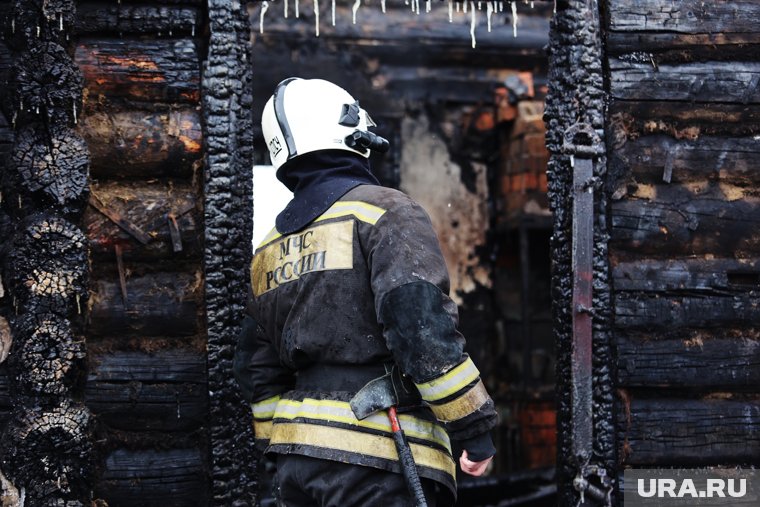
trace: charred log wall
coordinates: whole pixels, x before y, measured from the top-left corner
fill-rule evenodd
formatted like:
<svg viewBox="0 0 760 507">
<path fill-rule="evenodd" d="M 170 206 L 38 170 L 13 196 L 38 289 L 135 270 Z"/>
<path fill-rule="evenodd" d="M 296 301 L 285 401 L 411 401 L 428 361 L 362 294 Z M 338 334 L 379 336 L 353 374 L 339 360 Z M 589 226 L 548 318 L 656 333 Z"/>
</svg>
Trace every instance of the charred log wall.
<svg viewBox="0 0 760 507">
<path fill-rule="evenodd" d="M 204 303 L 203 230 L 203 124 L 201 106 L 201 65 L 205 49 L 204 37 L 205 9 L 198 1 L 187 1 L 152 4 L 125 2 L 80 2 L 76 22 L 79 34 L 73 54 L 85 82 L 84 109 L 78 130 L 90 148 L 92 181 L 83 224 L 91 246 L 91 282 L 86 333 L 90 354 L 84 400 L 96 418 L 95 472 L 91 487 L 95 496 L 111 506 L 209 506 L 211 495 L 211 453 L 208 443 L 210 425 L 206 363 L 206 329 Z"/>
<path fill-rule="evenodd" d="M 3 505 L 82 506 L 91 500 L 90 491 L 92 434 L 90 412 L 82 402 L 85 351 L 82 314 L 88 299 L 88 242 L 78 225 L 88 197 L 89 150 L 75 129 L 82 102 L 82 75 L 71 57 L 70 39 L 75 13 L 73 1 L 15 0 L 3 12 L 3 49 L 0 65 L 3 81 L 2 105 L 4 120 L 0 129 L 1 141 L 9 141 L 9 126 L 16 132 L 7 159 L 0 149 L 3 167 L 0 189 L 2 193 L 2 280 L 0 318 L 0 362 L 7 360 L 7 379 L 3 379 L 5 404 L 13 406 L 0 443 L 0 468 L 4 477 L 1 493 Z"/>
<path fill-rule="evenodd" d="M 611 100 L 608 119 L 610 218 L 614 320 L 613 341 L 617 353 L 618 445 L 623 466 L 716 465 L 759 465 L 760 443 L 756 437 L 760 420 L 760 393 L 756 380 L 760 367 L 760 339 L 757 310 L 760 273 L 758 256 L 760 208 L 757 192 L 760 151 L 756 138 L 760 131 L 760 30 L 751 20 L 760 13 L 757 3 L 681 1 L 673 10 L 656 1 L 607 0 L 607 54 Z"/>
</svg>

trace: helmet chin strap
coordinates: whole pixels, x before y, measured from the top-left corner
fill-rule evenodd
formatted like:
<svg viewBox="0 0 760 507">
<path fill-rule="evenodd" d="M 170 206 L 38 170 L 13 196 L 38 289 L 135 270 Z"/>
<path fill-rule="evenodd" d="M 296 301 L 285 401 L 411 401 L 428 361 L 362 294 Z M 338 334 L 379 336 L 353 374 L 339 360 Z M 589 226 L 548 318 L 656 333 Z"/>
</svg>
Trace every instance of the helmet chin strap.
<svg viewBox="0 0 760 507">
<path fill-rule="evenodd" d="M 364 153 L 368 150 L 384 153 L 388 150 L 389 146 L 388 140 L 369 131 L 364 131 L 356 130 L 351 134 L 345 137 L 345 143 L 348 147 Z"/>
</svg>

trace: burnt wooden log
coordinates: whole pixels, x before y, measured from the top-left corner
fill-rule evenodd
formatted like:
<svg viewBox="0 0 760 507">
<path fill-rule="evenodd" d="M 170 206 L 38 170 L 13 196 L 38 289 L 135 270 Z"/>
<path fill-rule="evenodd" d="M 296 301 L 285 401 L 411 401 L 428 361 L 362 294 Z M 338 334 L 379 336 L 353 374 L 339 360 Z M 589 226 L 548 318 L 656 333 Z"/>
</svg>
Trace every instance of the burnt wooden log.
<svg viewBox="0 0 760 507">
<path fill-rule="evenodd" d="M 197 104 L 200 97 L 200 58 L 195 40 L 191 38 L 146 40 L 142 39 L 84 39 L 79 41 L 75 54 L 75 60 L 84 75 L 85 85 L 88 91 L 88 100 L 97 100 L 98 96 L 127 98 L 133 100 Z"/>
<path fill-rule="evenodd" d="M 92 412 L 110 428 L 128 431 L 165 431 L 169 432 L 192 431 L 203 425 L 207 412 L 206 355 L 195 351 L 176 349 L 149 354 L 140 352 L 113 352 L 91 355 L 90 371 L 85 392 L 85 402 Z"/>
<path fill-rule="evenodd" d="M 723 389 L 732 391 L 757 392 L 760 385 L 760 341 L 752 330 L 734 330 L 731 334 L 739 336 L 727 336 L 715 331 L 696 330 L 682 333 L 681 337 L 664 339 L 655 337 L 648 333 L 633 335 L 620 334 L 616 339 L 617 357 L 617 385 L 627 387 L 684 389 L 705 391 Z"/>
<path fill-rule="evenodd" d="M 18 0 L 13 2 L 8 12 L 8 26 L 9 37 L 17 47 L 22 48 L 35 45 L 40 41 L 54 41 L 61 44 L 65 44 L 69 33 L 74 24 L 75 12 L 75 0 Z"/>
<path fill-rule="evenodd" d="M 199 319 L 202 302 L 202 278 L 199 272 L 189 272 L 175 273 L 159 272 L 126 278 L 126 302 L 122 298 L 122 289 L 117 277 L 112 280 L 101 279 L 91 282 L 89 321 L 89 336 L 111 336 L 115 337 L 136 336 L 164 336 L 168 337 L 189 336 L 199 332 Z"/>
<path fill-rule="evenodd" d="M 760 289 L 760 260 L 752 259 L 716 259 L 711 257 L 707 259 L 662 260 L 642 259 L 614 264 L 612 273 L 613 285 L 616 291 L 634 291 L 647 292 L 697 294 L 728 296 L 732 293 L 743 294 L 750 290 Z"/>
<path fill-rule="evenodd" d="M 0 365 L 0 434 L 2 434 L 11 415 L 11 412 L 13 408 L 11 393 L 10 381 L 8 373 L 7 365 Z"/>
<path fill-rule="evenodd" d="M 10 364 L 14 373 L 14 383 L 20 395 L 44 397 L 70 395 L 83 378 L 85 351 L 84 339 L 75 336 L 69 321 L 61 316 L 49 313 L 27 313 L 15 321 L 14 332 L 17 338 Z"/>
<path fill-rule="evenodd" d="M 89 153 L 84 139 L 75 131 L 64 125 L 56 124 L 46 126 L 41 123 L 33 123 L 22 129 L 17 134 L 10 166 L 10 172 L 14 181 L 19 205 L 31 205 L 28 199 L 38 197 L 43 205 L 52 205 L 65 214 L 80 212 L 86 203 L 88 192 Z M 13 200 L 13 194 L 8 192 L 8 199 Z M 12 202 L 10 208 L 14 209 L 16 203 Z"/>
<path fill-rule="evenodd" d="M 147 243 L 141 242 L 129 229 L 119 225 L 115 220 L 92 206 L 87 209 L 83 218 L 84 227 L 90 242 L 92 254 L 113 259 L 115 245 L 121 245 L 123 258 L 127 260 L 158 259 L 180 256 L 184 258 L 197 258 L 202 254 L 199 235 L 202 221 L 197 192 L 190 183 L 180 182 L 150 181 L 146 182 L 120 182 L 94 183 L 91 188 L 93 196 L 97 197 L 102 205 L 122 220 L 134 225 L 147 236 Z M 171 232 L 176 222 L 180 251 L 176 251 Z"/>
<path fill-rule="evenodd" d="M 80 130 L 89 145 L 92 162 L 91 174 L 96 178 L 139 178 L 146 179 L 163 176 L 171 176 L 188 178 L 194 173 L 194 164 L 202 157 L 202 144 L 201 121 L 199 113 L 194 108 L 152 112 L 135 110 L 112 113 L 90 113 L 82 120 Z"/>
<path fill-rule="evenodd" d="M 45 502 L 59 499 L 72 500 L 89 497 L 89 458 L 91 446 L 88 436 L 90 429 L 90 415 L 85 406 L 63 399 L 58 406 L 48 409 L 37 406 L 26 406 L 18 408 L 3 435 L 3 445 L 0 449 L 0 462 L 4 471 L 15 485 L 25 487 L 27 500 L 30 505 L 49 505 Z"/>
<path fill-rule="evenodd" d="M 623 463 L 630 466 L 647 466 L 651 465 L 686 467 L 691 466 L 756 464 L 760 451 L 760 400 L 754 397 L 743 399 L 726 395 L 702 399 L 651 399 L 632 397 L 628 393 L 619 413 L 620 440 L 622 447 L 619 453 Z"/>
<path fill-rule="evenodd" d="M 746 258 L 754 256 L 760 247 L 760 202 L 751 189 L 727 185 L 723 189 L 718 181 L 692 187 L 688 185 L 632 185 L 629 196 L 612 204 L 611 230 L 611 244 L 616 252 L 657 257 L 677 255 L 701 255 L 710 254 L 718 256 Z"/>
<path fill-rule="evenodd" d="M 11 71 L 6 114 L 13 117 L 35 119 L 43 118 L 58 121 L 65 119 L 70 123 L 76 123 L 77 112 L 81 111 L 83 78 L 82 74 L 62 46 L 53 42 L 36 43 L 28 52 L 20 55 Z"/>
<path fill-rule="evenodd" d="M 78 34 L 149 34 L 174 36 L 185 35 L 193 36 L 202 24 L 201 13 L 198 8 L 183 6 L 157 5 L 105 5 L 101 3 L 92 3 L 88 2 L 77 6 L 76 30 Z"/>
<path fill-rule="evenodd" d="M 95 496 L 104 499 L 110 507 L 129 507 L 137 505 L 144 507 L 195 507 L 209 503 L 209 486 L 208 473 L 200 449 L 187 448 L 164 450 L 134 450 L 118 449 L 109 454 L 102 465 L 103 472 L 94 490 Z"/>
<path fill-rule="evenodd" d="M 6 279 L 10 290 L 16 300 L 17 311 L 37 312 L 47 310 L 70 315 L 80 313 L 87 296 L 88 262 L 87 241 L 82 232 L 72 224 L 62 218 L 44 214 L 38 214 L 30 217 L 17 232 L 13 239 L 13 247 L 7 255 L 5 262 Z"/>
</svg>

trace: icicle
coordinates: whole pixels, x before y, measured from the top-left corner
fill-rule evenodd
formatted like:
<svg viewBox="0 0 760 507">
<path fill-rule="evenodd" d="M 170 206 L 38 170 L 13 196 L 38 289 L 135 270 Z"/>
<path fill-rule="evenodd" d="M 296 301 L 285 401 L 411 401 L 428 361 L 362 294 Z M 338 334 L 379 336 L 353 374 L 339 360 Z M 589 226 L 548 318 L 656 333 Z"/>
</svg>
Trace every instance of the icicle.
<svg viewBox="0 0 760 507">
<path fill-rule="evenodd" d="M 77 116 L 77 111 L 76 102 L 74 102 L 73 107 L 73 116 L 74 124 L 76 124 L 78 123 Z"/>
<path fill-rule="evenodd" d="M 288 0 L 284 0 L 284 18 L 288 19 Z"/>
<path fill-rule="evenodd" d="M 457 0 L 456 5 L 456 11 L 457 13 L 460 12 L 460 4 Z"/>
<path fill-rule="evenodd" d="M 170 36 L 168 37 L 172 37 L 173 35 L 173 29 L 170 28 L 169 31 L 168 35 Z"/>
<path fill-rule="evenodd" d="M 556 14 L 557 10 L 557 0 L 554 0 L 553 7 L 553 13 Z"/>
<path fill-rule="evenodd" d="M 476 12 L 474 0 L 471 9 L 471 22 L 470 31 L 472 42 L 472 48 L 474 49 L 476 46 L 475 28 L 476 26 Z"/>
<path fill-rule="evenodd" d="M 299 18 L 300 16 L 299 8 L 300 0 L 295 0 L 295 14 L 296 18 Z"/>
<path fill-rule="evenodd" d="M 81 310 L 80 295 L 78 294 L 76 294 L 75 299 L 76 299 L 77 311 L 78 314 L 81 315 Z"/>
<path fill-rule="evenodd" d="M 191 26 L 191 36 L 194 37 L 195 35 L 195 22 L 193 22 Z"/>
<path fill-rule="evenodd" d="M 453 0 L 449 0 L 448 5 L 448 13 L 449 23 L 452 23 L 453 21 Z"/>
<path fill-rule="evenodd" d="M 513 31 L 513 37 L 517 38 L 517 26 L 518 18 L 517 9 L 517 5 L 515 1 L 512 1 L 511 4 L 512 17 Z"/>
<path fill-rule="evenodd" d="M 482 10 L 482 2 L 479 0 L 477 3 L 477 8 L 479 11 Z"/>
<path fill-rule="evenodd" d="M 264 34 L 264 20 L 265 14 L 267 11 L 269 7 L 269 2 L 265 0 L 265 1 L 262 2 L 260 14 L 260 34 Z"/>
<path fill-rule="evenodd" d="M 570 155 L 570 164 L 571 168 L 574 168 L 574 156 L 572 155 Z"/>
<path fill-rule="evenodd" d="M 386 0 L 381 0 L 381 8 L 383 13 L 385 14 L 386 12 Z"/>
<path fill-rule="evenodd" d="M 36 27 L 36 34 L 39 39 L 40 36 L 41 29 L 39 25 L 39 23 Z"/>
<path fill-rule="evenodd" d="M 61 12 L 59 15 L 59 31 L 63 31 L 63 16 Z"/>
<path fill-rule="evenodd" d="M 11 25 L 12 29 L 12 33 L 15 34 L 15 18 L 16 17 L 12 18 Z"/>
<path fill-rule="evenodd" d="M 503 12 L 504 8 L 504 2 L 505 1 L 501 0 L 499 2 L 499 12 Z"/>
<path fill-rule="evenodd" d="M 18 195 L 18 208 L 21 209 L 22 207 L 22 200 L 20 195 Z"/>
<path fill-rule="evenodd" d="M 332 0 L 331 5 L 331 16 L 332 26 L 336 26 L 336 0 Z"/>
<path fill-rule="evenodd" d="M 318 0 L 314 0 L 315 23 L 315 33 L 316 37 L 319 37 L 319 4 Z"/>
<path fill-rule="evenodd" d="M 535 8 L 535 2 L 532 0 L 530 2 L 530 8 L 533 9 Z"/>
<path fill-rule="evenodd" d="M 468 11 L 468 6 L 469 0 L 464 2 L 463 3 L 463 13 L 465 13 L 465 15 Z"/>
<path fill-rule="evenodd" d="M 489 34 L 492 30 L 491 17 L 493 13 L 493 5 L 491 1 L 487 2 L 487 27 Z"/>
<path fill-rule="evenodd" d="M 420 13 L 420 0 L 415 0 L 416 10 L 417 15 L 421 14 Z"/>
<path fill-rule="evenodd" d="M 432 4 L 431 0 L 426 0 L 426 13 L 432 12 L 431 11 L 432 7 L 431 4 Z"/>
<path fill-rule="evenodd" d="M 39 115 L 40 109 L 39 111 L 39 106 L 40 105 L 36 106 L 35 110 L 35 114 Z"/>
<path fill-rule="evenodd" d="M 356 18 L 358 10 L 361 4 L 361 0 L 355 0 L 355 1 L 352 8 L 352 16 L 353 24 L 356 24 Z M 333 6 L 334 4 L 334 0 L 333 1 Z M 334 21 L 333 19 L 333 23 L 334 25 Z"/>
</svg>

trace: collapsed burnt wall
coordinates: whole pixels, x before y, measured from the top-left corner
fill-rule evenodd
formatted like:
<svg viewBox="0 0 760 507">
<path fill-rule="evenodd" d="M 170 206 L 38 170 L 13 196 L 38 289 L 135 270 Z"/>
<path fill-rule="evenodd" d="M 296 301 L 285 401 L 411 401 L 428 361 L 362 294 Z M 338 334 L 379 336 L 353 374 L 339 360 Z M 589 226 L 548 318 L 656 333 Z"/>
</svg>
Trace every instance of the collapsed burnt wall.
<svg viewBox="0 0 760 507">
<path fill-rule="evenodd" d="M 82 401 L 85 372 L 84 313 L 88 299 L 88 242 L 79 224 L 89 195 L 88 176 L 90 157 L 86 143 L 75 129 L 82 107 L 83 76 L 71 57 L 75 11 L 73 1 L 16 0 L 5 8 L 2 24 L 4 45 L 10 50 L 11 67 L 4 72 L 2 102 L 5 127 L 14 130 L 13 143 L 5 160 L 0 185 L 2 196 L 2 305 L 0 320 L 2 342 L 6 389 L 12 409 L 5 426 L 0 447 L 3 504 L 77 507 L 90 501 L 92 442 L 90 412 Z"/>
</svg>

